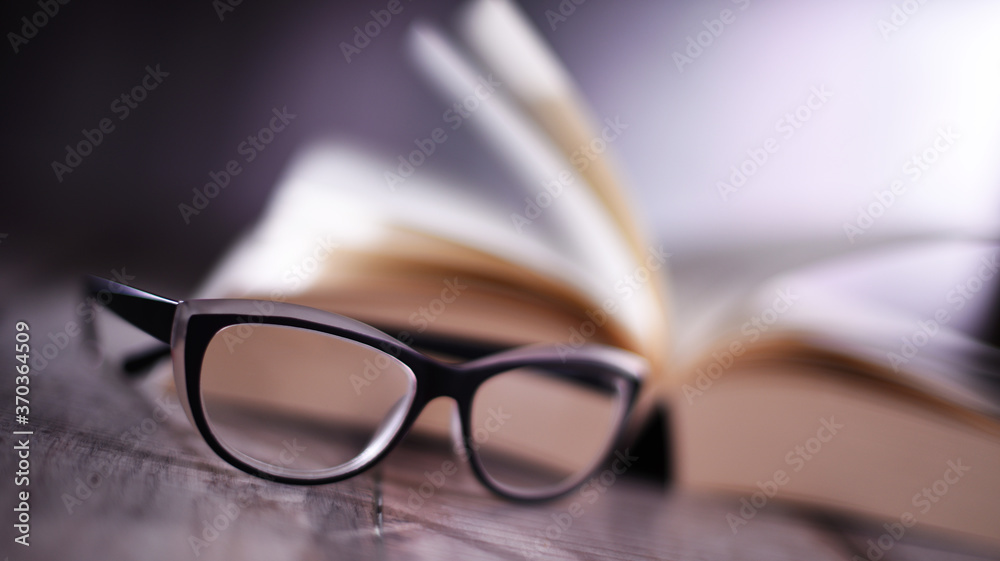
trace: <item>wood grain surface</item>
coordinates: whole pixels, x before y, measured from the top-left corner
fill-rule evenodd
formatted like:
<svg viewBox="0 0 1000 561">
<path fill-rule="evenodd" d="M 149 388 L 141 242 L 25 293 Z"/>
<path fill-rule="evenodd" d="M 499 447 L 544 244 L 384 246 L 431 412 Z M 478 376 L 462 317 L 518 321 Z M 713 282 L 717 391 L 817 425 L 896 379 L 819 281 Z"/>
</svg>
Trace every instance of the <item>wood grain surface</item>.
<svg viewBox="0 0 1000 561">
<path fill-rule="evenodd" d="M 76 297 L 69 291 L 15 303 L 0 312 L 0 359 L 5 362 L 0 390 L 0 554 L 7 559 L 147 559 L 235 559 L 275 561 L 289 559 L 641 559 L 708 560 L 726 559 L 813 560 L 865 558 L 865 540 L 878 535 L 878 528 L 806 513 L 779 502 L 767 506 L 734 536 L 724 516 L 738 507 L 738 498 L 673 490 L 626 471 L 594 496 L 577 493 L 543 505 L 525 505 L 503 500 L 488 493 L 444 444 L 410 437 L 377 468 L 343 483 L 319 486 L 282 485 L 246 475 L 217 458 L 192 428 L 174 398 L 153 399 L 148 387 L 123 380 L 115 361 L 91 335 L 85 317 L 75 312 Z M 84 328 L 31 376 L 29 423 L 18 426 L 14 414 L 14 322 L 28 320 L 37 353 L 50 341 L 56 347 L 70 320 Z M 30 547 L 15 544 L 16 465 L 14 430 L 33 430 L 30 440 Z M 964 545 L 932 543 L 909 537 L 882 557 L 887 560 L 972 559 L 988 556 Z M 459 463 L 458 472 L 444 479 L 428 477 L 449 461 Z"/>
</svg>

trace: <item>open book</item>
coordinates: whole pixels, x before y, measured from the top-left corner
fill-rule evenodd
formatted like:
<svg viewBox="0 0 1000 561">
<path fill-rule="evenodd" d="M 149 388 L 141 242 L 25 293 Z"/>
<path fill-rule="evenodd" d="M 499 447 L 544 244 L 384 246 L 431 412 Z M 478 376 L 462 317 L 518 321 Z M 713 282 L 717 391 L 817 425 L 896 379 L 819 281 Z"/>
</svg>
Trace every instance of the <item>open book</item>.
<svg viewBox="0 0 1000 561">
<path fill-rule="evenodd" d="M 310 146 L 292 163 L 261 222 L 235 247 L 205 284 L 199 296 L 274 299 L 325 309 L 365 321 L 409 344 L 446 337 L 488 347 L 553 342 L 569 351 L 590 342 L 618 346 L 645 356 L 653 367 L 635 416 L 640 423 L 657 407 L 668 410 L 670 448 L 679 485 L 734 491 L 732 515 L 719 525 L 736 533 L 772 500 L 794 500 L 866 514 L 889 523 L 895 540 L 914 526 L 949 530 L 1000 544 L 1000 420 L 995 400 L 975 387 L 992 383 L 976 375 L 972 355 L 992 356 L 938 318 L 907 316 L 879 308 L 877 298 L 843 298 L 822 284 L 832 276 L 822 269 L 782 278 L 683 323 L 673 316 L 666 273 L 671 259 L 664 246 L 644 240 L 608 147 L 628 127 L 613 115 L 593 115 L 558 60 L 516 7 L 502 0 L 472 0 L 457 20 L 461 44 L 433 26 L 417 23 L 410 32 L 408 48 L 418 68 L 447 101 L 441 125 L 398 157 L 376 154 L 346 142 L 331 141 Z M 511 173 L 510 191 L 494 198 L 424 167 L 436 149 L 470 131 Z M 446 411 L 428 411 L 420 430 L 443 431 L 447 425 Z M 897 335 L 909 336 L 907 349 Z"/>
</svg>

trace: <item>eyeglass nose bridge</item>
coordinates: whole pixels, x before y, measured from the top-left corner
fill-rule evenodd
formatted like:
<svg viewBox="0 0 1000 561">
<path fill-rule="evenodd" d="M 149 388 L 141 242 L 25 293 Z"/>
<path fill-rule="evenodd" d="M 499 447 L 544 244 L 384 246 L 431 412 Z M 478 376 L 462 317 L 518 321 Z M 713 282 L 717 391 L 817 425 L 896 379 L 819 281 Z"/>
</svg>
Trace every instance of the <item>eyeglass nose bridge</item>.
<svg viewBox="0 0 1000 561">
<path fill-rule="evenodd" d="M 415 373 L 417 377 L 417 401 L 421 409 L 429 402 L 440 397 L 447 397 L 453 399 L 461 408 L 468 404 L 484 374 L 480 368 L 468 368 L 463 365 L 458 365 L 428 360 Z"/>
<path fill-rule="evenodd" d="M 417 378 L 417 386 L 416 395 L 402 432 L 406 432 L 421 414 L 426 405 L 440 397 L 450 398 L 454 402 L 452 420 L 450 430 L 453 445 L 467 460 L 475 455 L 476 448 L 471 445 L 472 439 L 470 423 L 474 395 L 481 384 L 488 378 L 509 368 L 504 361 L 494 361 L 457 364 L 446 363 L 424 357 L 421 365 L 411 368 Z M 500 493 L 477 465 L 473 469 L 477 477 L 486 487 Z"/>
<path fill-rule="evenodd" d="M 466 444 L 470 437 L 470 422 L 474 396 L 481 384 L 494 375 L 516 367 L 507 360 L 495 358 L 469 363 L 455 364 L 442 362 L 422 356 L 421 364 L 410 366 L 417 379 L 416 396 L 401 432 L 406 432 L 421 414 L 428 403 L 440 397 L 450 398 L 454 403 L 454 411 L 456 423 L 452 424 L 452 436 L 456 444 L 468 449 Z M 489 487 L 489 482 L 483 481 Z"/>
</svg>

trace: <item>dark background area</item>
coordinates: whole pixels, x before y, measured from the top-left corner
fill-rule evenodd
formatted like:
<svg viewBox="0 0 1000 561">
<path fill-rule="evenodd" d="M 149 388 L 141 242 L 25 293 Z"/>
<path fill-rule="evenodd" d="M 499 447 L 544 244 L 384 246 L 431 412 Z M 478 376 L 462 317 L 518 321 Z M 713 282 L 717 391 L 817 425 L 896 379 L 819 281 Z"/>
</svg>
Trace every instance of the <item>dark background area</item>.
<svg viewBox="0 0 1000 561">
<path fill-rule="evenodd" d="M 101 274 L 124 267 L 146 287 L 182 297 L 208 273 L 216 259 L 258 218 L 293 151 L 311 140 L 334 134 L 395 154 L 406 149 L 416 137 L 438 125 L 444 104 L 417 75 L 404 51 L 403 38 L 408 25 L 419 17 L 449 24 L 458 1 L 409 2 L 349 64 L 338 45 L 354 40 L 354 26 L 364 26 L 387 2 L 347 2 L 242 3 L 220 18 L 210 0 L 192 2 L 68 2 L 15 54 L 7 38 L 2 53 L 4 124 L 0 149 L 4 155 L 0 208 L 0 256 L 3 290 L 42 288 L 86 272 Z M 287 107 L 296 117 L 205 210 L 185 224 L 177 205 L 192 202 L 193 192 L 236 156 L 239 143 L 268 123 L 273 108 Z M 93 129 L 108 116 L 116 126 L 83 162 L 58 182 L 51 163 L 66 159 L 66 146 L 83 140 L 82 129 Z M 111 109 L 112 101 L 141 83 L 148 64 L 170 74 L 122 121 Z M 448 167 L 482 175 L 496 165 L 479 147 L 450 142 Z M 42 10 L 37 0 L 5 3 L 1 30 L 21 34 L 22 20 Z M 544 29 L 543 4 L 526 9 Z"/>
</svg>

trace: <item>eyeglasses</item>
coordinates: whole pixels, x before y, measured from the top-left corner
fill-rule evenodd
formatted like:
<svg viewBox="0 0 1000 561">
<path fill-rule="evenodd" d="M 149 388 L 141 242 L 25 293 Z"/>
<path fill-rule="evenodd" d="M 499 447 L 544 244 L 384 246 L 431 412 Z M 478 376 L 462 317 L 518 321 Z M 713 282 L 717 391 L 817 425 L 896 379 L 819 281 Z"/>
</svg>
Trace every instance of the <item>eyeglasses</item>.
<svg viewBox="0 0 1000 561">
<path fill-rule="evenodd" d="M 90 277 L 87 290 L 100 302 L 127 321 L 170 346 L 176 388 L 187 415 L 213 451 L 230 464 L 250 474 L 283 483 L 316 484 L 336 482 L 358 474 L 375 464 L 402 439 L 428 402 L 444 395 L 457 401 L 456 450 L 469 461 L 478 480 L 500 496 L 525 500 L 553 498 L 577 487 L 606 460 L 623 427 L 647 368 L 644 359 L 621 349 L 587 344 L 567 352 L 554 346 L 528 346 L 505 350 L 458 365 L 436 360 L 366 324 L 332 313 L 288 303 L 238 299 L 171 300 L 108 280 Z"/>
</svg>

